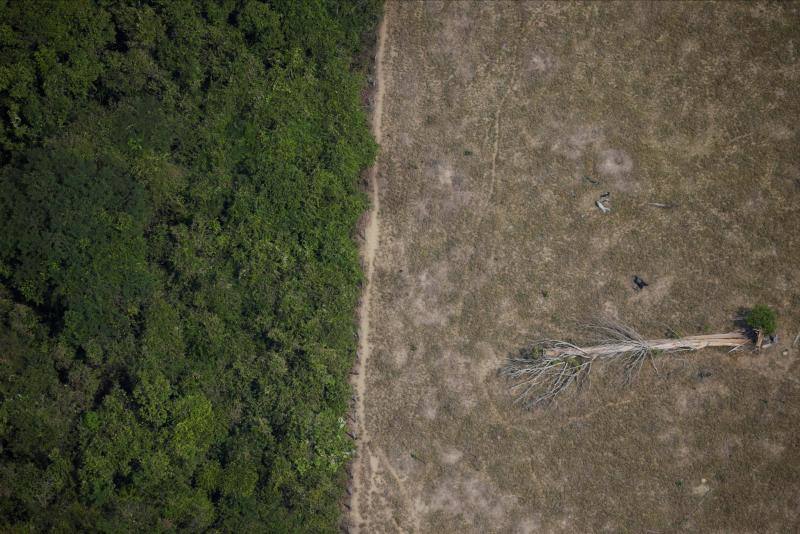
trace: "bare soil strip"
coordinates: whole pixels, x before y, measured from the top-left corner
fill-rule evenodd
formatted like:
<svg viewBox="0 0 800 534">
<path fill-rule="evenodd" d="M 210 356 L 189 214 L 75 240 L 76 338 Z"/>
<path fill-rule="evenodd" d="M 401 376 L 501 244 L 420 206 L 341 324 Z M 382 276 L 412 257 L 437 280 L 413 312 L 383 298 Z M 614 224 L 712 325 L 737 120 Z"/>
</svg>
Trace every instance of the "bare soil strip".
<svg viewBox="0 0 800 534">
<path fill-rule="evenodd" d="M 364 482 L 369 482 L 369 463 L 366 456 L 370 454 L 369 448 L 369 436 L 364 416 L 365 412 L 366 376 L 371 347 L 369 343 L 370 321 L 370 305 L 374 267 L 374 262 L 379 240 L 379 210 L 378 165 L 377 159 L 369 174 L 371 206 L 362 249 L 365 272 L 365 286 L 359 312 L 359 356 L 356 366 L 355 384 L 356 398 L 357 455 L 354 461 L 354 475 L 352 483 L 351 512 L 351 522 L 356 533 L 363 522 L 360 506 L 361 495 L 370 489 L 370 485 L 363 487 Z M 381 122 L 383 107 L 384 87 L 383 58 L 386 38 L 387 14 L 385 9 L 378 33 L 378 43 L 376 55 L 375 74 L 377 87 L 372 119 L 372 129 L 376 142 L 380 144 L 382 135 Z"/>
</svg>

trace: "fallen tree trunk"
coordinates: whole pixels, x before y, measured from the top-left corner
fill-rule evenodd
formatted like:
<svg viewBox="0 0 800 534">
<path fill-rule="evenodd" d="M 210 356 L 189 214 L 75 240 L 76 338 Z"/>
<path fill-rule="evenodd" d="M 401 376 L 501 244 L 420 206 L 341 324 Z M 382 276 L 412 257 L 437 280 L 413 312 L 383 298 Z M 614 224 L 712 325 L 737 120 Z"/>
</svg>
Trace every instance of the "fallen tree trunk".
<svg viewBox="0 0 800 534">
<path fill-rule="evenodd" d="M 691 336 L 675 339 L 663 339 L 647 340 L 643 342 L 648 350 L 654 352 L 669 352 L 694 351 L 709 347 L 731 347 L 736 348 L 752 343 L 751 339 L 742 331 L 734 331 L 729 333 Z M 642 349 L 639 341 L 628 343 L 622 342 L 618 343 L 603 344 L 587 347 L 561 346 L 545 349 L 544 354 L 549 357 L 568 357 L 572 356 L 595 357 L 611 356 Z"/>
<path fill-rule="evenodd" d="M 573 386 L 579 388 L 588 377 L 595 364 L 619 364 L 623 370 L 626 383 L 636 377 L 645 361 L 651 361 L 654 357 L 712 347 L 728 347 L 733 351 L 754 343 L 746 331 L 736 331 L 720 334 L 698 335 L 672 339 L 645 340 L 631 328 L 615 321 L 587 326 L 600 337 L 595 344 L 583 347 L 559 340 L 542 340 L 521 351 L 518 356 L 510 358 L 501 371 L 512 383 L 511 388 L 517 395 L 517 401 L 529 406 L 548 404 Z"/>
</svg>

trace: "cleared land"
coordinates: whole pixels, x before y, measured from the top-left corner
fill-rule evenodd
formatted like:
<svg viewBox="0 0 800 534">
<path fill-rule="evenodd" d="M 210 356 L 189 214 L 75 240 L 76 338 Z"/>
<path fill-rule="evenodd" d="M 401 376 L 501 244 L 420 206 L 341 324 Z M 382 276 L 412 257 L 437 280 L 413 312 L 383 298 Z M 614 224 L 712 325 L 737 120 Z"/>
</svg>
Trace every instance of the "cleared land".
<svg viewBox="0 0 800 534">
<path fill-rule="evenodd" d="M 790 345 L 800 330 L 800 157 L 798 149 L 800 38 L 798 4 L 592 4 L 493 2 L 389 2 L 384 60 L 385 82 L 379 167 L 380 235 L 371 288 L 368 362 L 363 407 L 368 437 L 356 466 L 362 532 L 792 531 L 800 528 L 800 389 L 798 349 Z M 615 377 L 594 377 L 591 389 L 548 410 L 527 412 L 516 406 L 496 371 L 507 356 L 535 338 L 579 338 L 574 324 L 602 314 L 620 317 L 649 337 L 662 337 L 668 327 L 687 335 L 729 331 L 736 311 L 757 301 L 773 305 L 780 316 L 780 345 L 759 356 L 710 350 L 658 363 L 658 374 L 647 368 L 633 387 L 619 388 Z M 603 214 L 593 203 L 610 191 L 612 213 Z M 637 293 L 630 282 L 635 273 L 651 284 Z"/>
</svg>

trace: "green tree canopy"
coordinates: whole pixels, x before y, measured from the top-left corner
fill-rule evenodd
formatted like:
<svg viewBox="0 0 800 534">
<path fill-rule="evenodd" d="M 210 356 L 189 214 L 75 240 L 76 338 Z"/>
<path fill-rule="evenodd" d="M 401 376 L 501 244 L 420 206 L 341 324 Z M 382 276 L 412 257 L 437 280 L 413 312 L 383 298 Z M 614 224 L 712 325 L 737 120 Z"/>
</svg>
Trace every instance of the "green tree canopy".
<svg viewBox="0 0 800 534">
<path fill-rule="evenodd" d="M 376 151 L 361 103 L 363 78 L 355 61 L 378 20 L 377 0 L 43 1 L 0 1 L 0 207 L 4 227 L 0 237 L 0 529 L 6 531 L 335 531 L 338 519 L 344 466 L 353 450 L 342 423 L 350 399 L 347 377 L 355 353 L 354 310 L 362 277 L 352 234 L 367 201 L 359 188 L 359 175 L 372 161 Z"/>
</svg>

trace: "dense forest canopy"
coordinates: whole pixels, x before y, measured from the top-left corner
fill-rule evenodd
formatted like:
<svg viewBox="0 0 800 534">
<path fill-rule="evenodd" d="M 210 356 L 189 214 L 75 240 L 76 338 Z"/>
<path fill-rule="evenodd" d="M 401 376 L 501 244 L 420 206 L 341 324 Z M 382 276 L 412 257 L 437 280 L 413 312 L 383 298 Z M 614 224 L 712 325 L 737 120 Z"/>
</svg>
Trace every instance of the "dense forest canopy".
<svg viewBox="0 0 800 534">
<path fill-rule="evenodd" d="M 355 352 L 354 310 L 362 277 L 352 231 L 367 202 L 359 187 L 360 172 L 372 162 L 376 151 L 360 101 L 363 77 L 354 61 L 377 21 L 379 0 L 47 1 L 3 0 L 0 4 L 0 203 L 3 225 L 0 243 L 0 524 L 2 531 L 168 531 L 177 529 L 234 531 L 328 531 L 336 529 L 344 466 L 353 450 L 343 425 L 350 393 L 347 378 Z"/>
</svg>

